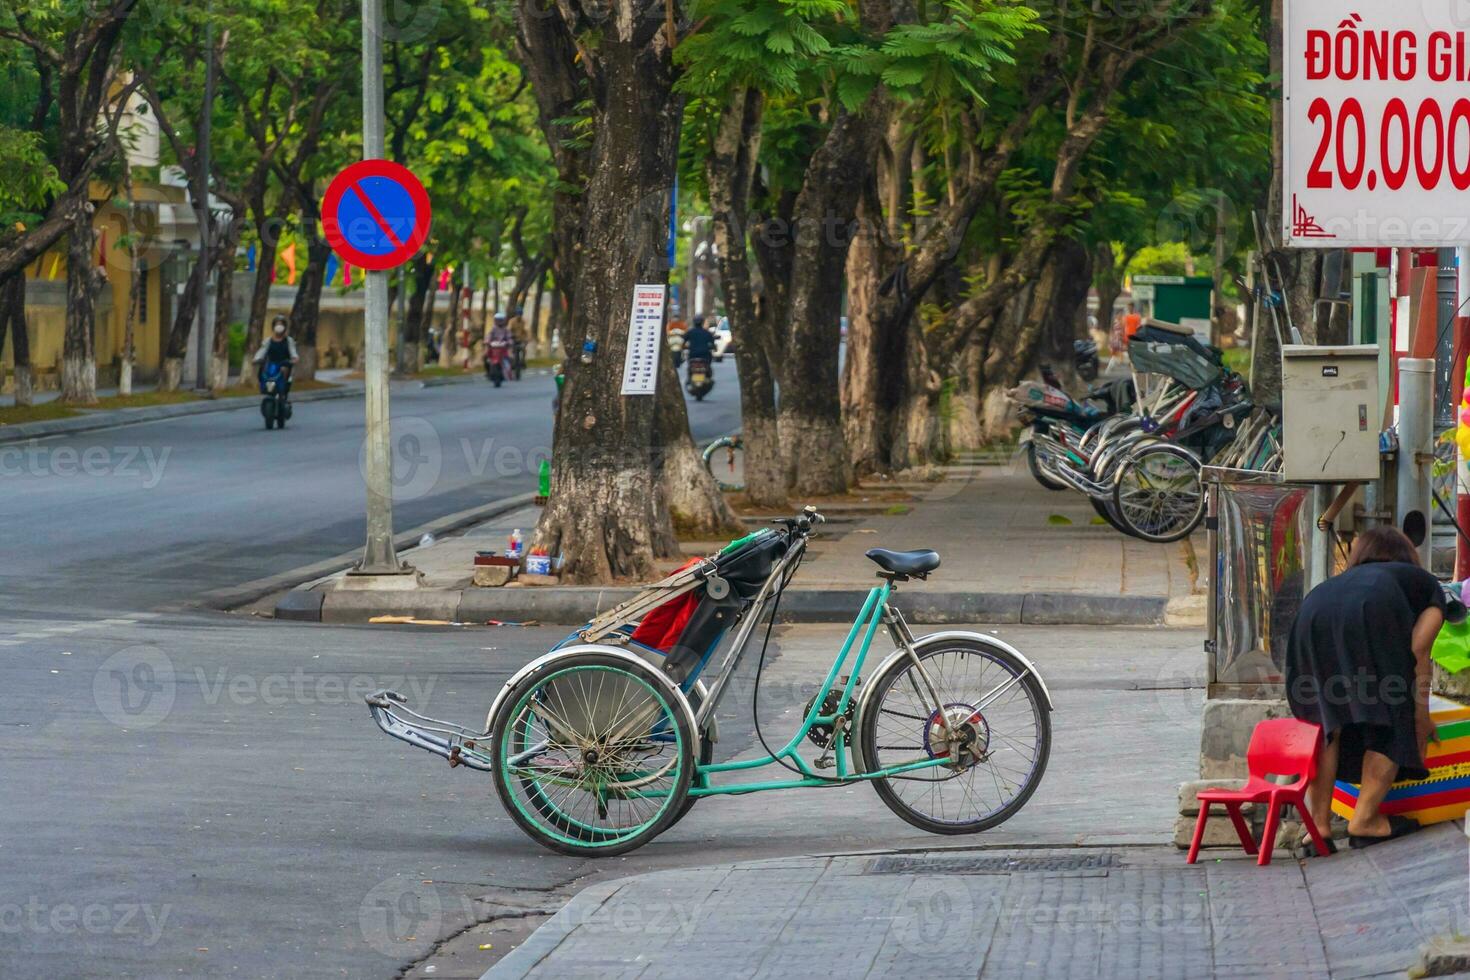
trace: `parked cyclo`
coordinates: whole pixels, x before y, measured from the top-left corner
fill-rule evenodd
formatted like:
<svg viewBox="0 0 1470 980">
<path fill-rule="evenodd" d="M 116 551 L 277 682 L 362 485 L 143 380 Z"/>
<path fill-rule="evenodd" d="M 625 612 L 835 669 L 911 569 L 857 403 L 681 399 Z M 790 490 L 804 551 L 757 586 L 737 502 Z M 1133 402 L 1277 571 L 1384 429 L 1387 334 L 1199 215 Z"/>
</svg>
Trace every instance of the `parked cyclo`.
<svg viewBox="0 0 1470 980">
<path fill-rule="evenodd" d="M 1200 474 L 1203 466 L 1226 453 L 1258 459 L 1261 446 L 1273 439 L 1279 459 L 1279 433 L 1270 414 L 1254 409 L 1244 378 L 1225 367 L 1220 350 L 1198 342 L 1190 333 L 1152 322 L 1137 332 L 1128 345 L 1133 389 L 1139 394 L 1130 411 L 1099 405 L 1094 398 L 1079 403 L 1055 385 L 1026 381 L 1007 394 L 1020 407 L 1023 424 L 1022 449 L 1035 479 L 1050 490 L 1071 489 L 1087 497 L 1098 514 L 1117 529 L 1146 541 L 1169 542 L 1188 536 L 1203 519 L 1206 501 Z M 1250 447 L 1234 445 L 1248 432 L 1253 440 Z"/>
<path fill-rule="evenodd" d="M 809 506 L 799 515 L 732 542 L 717 554 L 695 562 L 594 619 L 513 675 L 492 701 L 483 729 L 473 730 L 418 714 L 396 692 L 380 691 L 367 698 L 373 718 L 385 733 L 471 769 L 488 772 L 509 815 L 534 840 L 559 853 L 613 855 L 639 847 L 672 826 L 702 797 L 868 783 L 899 817 L 933 834 L 984 832 L 1015 815 L 1037 789 L 1050 753 L 1052 700 L 1038 672 L 1021 652 L 991 635 L 953 629 L 917 637 L 891 599 L 899 584 L 931 575 L 941 562 L 936 551 L 869 550 L 879 583 L 872 589 L 788 742 L 772 748 L 756 711 L 767 648 L 782 595 L 807 554 L 808 539 L 824 518 Z M 752 755 L 718 759 L 716 711 L 761 625 L 765 630 L 754 675 L 751 722 L 761 750 Z M 893 651 L 872 667 L 869 658 L 880 624 L 893 644 Z M 741 778 L 765 770 L 776 778 Z"/>
</svg>

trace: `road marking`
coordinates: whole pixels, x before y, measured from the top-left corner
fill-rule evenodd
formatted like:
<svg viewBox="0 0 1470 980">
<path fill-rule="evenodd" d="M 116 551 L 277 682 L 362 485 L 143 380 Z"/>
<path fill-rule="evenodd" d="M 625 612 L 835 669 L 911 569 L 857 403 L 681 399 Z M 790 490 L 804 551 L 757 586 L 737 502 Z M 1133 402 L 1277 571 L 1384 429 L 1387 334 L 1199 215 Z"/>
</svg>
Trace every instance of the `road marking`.
<svg viewBox="0 0 1470 980">
<path fill-rule="evenodd" d="M 42 632 L 19 632 L 11 635 L 18 640 L 23 639 L 43 639 L 48 638 L 46 633 Z"/>
<path fill-rule="evenodd" d="M 22 644 L 23 640 L 9 639 L 0 640 L 0 646 L 13 646 Z"/>
<path fill-rule="evenodd" d="M 67 634 L 77 632 L 86 628 L 86 625 L 76 624 L 71 625 L 62 625 L 47 627 L 42 632 L 48 634 Z"/>
</svg>

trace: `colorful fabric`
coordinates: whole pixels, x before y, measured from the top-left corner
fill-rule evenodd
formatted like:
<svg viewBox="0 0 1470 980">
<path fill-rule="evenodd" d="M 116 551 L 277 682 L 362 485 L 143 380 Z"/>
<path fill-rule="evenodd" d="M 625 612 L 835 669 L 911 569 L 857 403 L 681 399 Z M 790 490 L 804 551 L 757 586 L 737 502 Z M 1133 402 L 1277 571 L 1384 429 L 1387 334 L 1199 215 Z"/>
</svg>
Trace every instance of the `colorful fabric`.
<svg viewBox="0 0 1470 980">
<path fill-rule="evenodd" d="M 285 264 L 287 272 L 286 281 L 287 285 L 294 285 L 297 277 L 296 246 L 294 242 L 281 251 L 281 260 Z"/>
<path fill-rule="evenodd" d="M 631 638 L 638 643 L 666 652 L 676 643 L 697 607 L 702 591 L 697 589 L 663 603 L 646 614 L 633 633 Z M 676 571 L 685 569 L 701 561 L 696 558 L 687 562 Z"/>
</svg>

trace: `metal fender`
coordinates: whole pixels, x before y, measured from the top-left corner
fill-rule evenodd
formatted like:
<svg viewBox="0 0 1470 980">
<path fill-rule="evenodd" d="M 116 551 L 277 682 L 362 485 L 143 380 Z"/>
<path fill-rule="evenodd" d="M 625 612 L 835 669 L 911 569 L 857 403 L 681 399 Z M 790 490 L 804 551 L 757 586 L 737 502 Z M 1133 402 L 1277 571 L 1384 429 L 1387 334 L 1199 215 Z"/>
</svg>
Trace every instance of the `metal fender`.
<svg viewBox="0 0 1470 980">
<path fill-rule="evenodd" d="M 1054 705 L 1048 688 L 1040 673 L 1026 656 L 1013 646 L 991 635 L 970 631 L 953 630 L 933 633 L 916 638 L 914 646 L 915 653 L 922 653 L 927 647 L 957 639 L 962 639 L 993 648 L 1014 658 L 1022 667 L 1024 671 L 1034 677 L 1042 691 L 1048 712 L 1054 710 Z M 859 729 L 869 707 L 868 702 L 877 686 L 870 684 L 863 684 L 854 716 L 857 721 L 855 728 Z M 869 768 L 860 744 L 854 742 L 851 746 L 856 772 L 868 772 Z M 881 676 L 896 659 L 907 655 L 903 649 L 897 649 L 887 656 L 870 676 L 875 677 Z"/>
<path fill-rule="evenodd" d="M 582 644 L 573 646 L 561 647 L 528 663 L 509 678 L 493 700 L 486 718 L 485 730 L 490 733 L 494 718 L 510 693 L 521 681 L 537 672 L 553 666 L 557 660 L 580 654 L 595 653 L 626 662 L 635 663 L 647 669 L 653 674 L 678 710 L 685 715 L 691 732 L 698 732 L 695 714 L 684 693 L 657 665 L 644 658 L 619 647 L 600 644 Z"/>
</svg>

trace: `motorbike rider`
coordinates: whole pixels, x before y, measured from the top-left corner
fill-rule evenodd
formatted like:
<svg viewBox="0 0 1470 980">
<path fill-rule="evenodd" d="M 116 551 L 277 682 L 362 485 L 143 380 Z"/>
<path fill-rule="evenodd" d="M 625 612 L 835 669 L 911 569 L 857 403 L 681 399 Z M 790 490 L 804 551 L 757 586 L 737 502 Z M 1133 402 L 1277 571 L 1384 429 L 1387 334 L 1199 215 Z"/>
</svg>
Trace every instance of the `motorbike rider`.
<svg viewBox="0 0 1470 980">
<path fill-rule="evenodd" d="M 509 355 L 513 352 L 514 338 L 508 327 L 506 315 L 502 312 L 497 311 L 493 316 L 493 325 L 487 335 L 484 354 L 484 362 L 487 378 L 491 376 L 491 351 L 498 349 Z"/>
<path fill-rule="evenodd" d="M 266 364 L 276 364 L 281 366 L 285 385 L 288 391 L 293 366 L 299 361 L 299 354 L 294 339 L 288 335 L 288 322 L 286 316 L 278 314 L 273 320 L 270 337 L 265 338 L 253 358 L 253 363 L 257 365 L 258 380 L 263 381 Z"/>
<path fill-rule="evenodd" d="M 510 317 L 507 326 L 513 340 L 515 374 L 518 379 L 525 367 L 527 349 L 529 341 L 529 331 L 521 308 L 516 308 Z"/>
<path fill-rule="evenodd" d="M 712 359 L 716 341 L 714 334 L 705 325 L 705 315 L 696 315 L 693 319 L 691 325 L 684 338 L 685 351 L 688 361 L 703 360 L 707 363 Z"/>
</svg>

